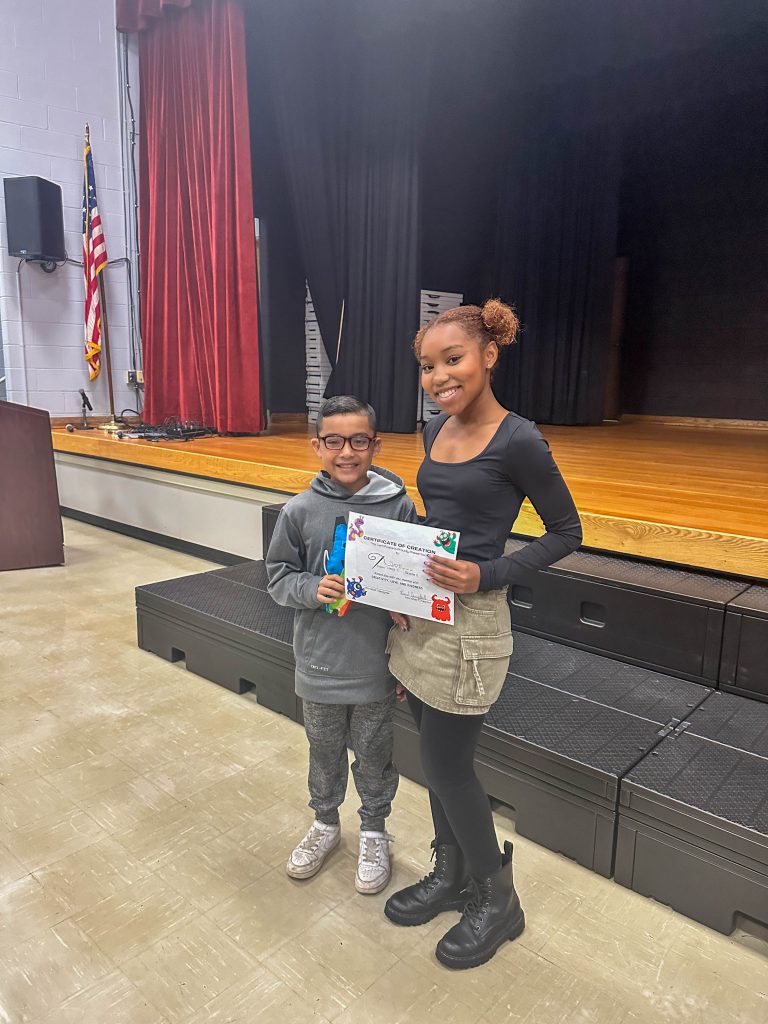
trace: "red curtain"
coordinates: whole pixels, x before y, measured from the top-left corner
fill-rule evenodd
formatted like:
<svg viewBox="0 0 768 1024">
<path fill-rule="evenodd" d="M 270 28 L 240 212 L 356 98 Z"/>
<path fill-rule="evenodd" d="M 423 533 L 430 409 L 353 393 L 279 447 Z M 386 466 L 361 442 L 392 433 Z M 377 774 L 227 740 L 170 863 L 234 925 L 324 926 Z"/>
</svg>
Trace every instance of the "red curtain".
<svg viewBox="0 0 768 1024">
<path fill-rule="evenodd" d="M 151 19 L 160 17 L 164 14 L 164 9 L 174 7 L 182 8 L 191 6 L 193 0 L 116 0 L 117 24 L 118 30 L 127 33 L 138 32 L 148 27 Z"/>
<path fill-rule="evenodd" d="M 145 382 L 145 420 L 156 424 L 168 417 L 199 421 L 221 432 L 257 433 L 264 425 L 259 376 L 255 248 L 243 12 L 237 0 L 133 0 L 122 0 L 119 27 L 149 25 L 140 35 L 141 134 L 141 207 L 140 212 L 142 311 Z"/>
</svg>

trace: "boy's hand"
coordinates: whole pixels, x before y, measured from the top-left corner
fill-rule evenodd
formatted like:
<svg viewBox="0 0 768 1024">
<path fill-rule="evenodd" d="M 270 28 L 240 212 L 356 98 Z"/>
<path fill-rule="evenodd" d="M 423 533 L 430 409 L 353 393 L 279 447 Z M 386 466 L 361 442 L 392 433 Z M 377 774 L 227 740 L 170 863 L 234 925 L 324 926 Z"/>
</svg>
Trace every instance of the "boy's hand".
<svg viewBox="0 0 768 1024">
<path fill-rule="evenodd" d="M 392 620 L 401 630 L 406 631 L 410 630 L 410 625 L 408 616 L 404 614 L 390 611 L 389 613 Z"/>
<path fill-rule="evenodd" d="M 396 696 L 396 700 L 401 703 L 403 703 L 407 700 L 405 687 L 397 680 L 395 690 Z"/>
<path fill-rule="evenodd" d="M 345 587 L 343 578 L 336 574 L 326 574 L 320 581 L 317 591 L 317 600 L 322 604 L 332 604 L 337 600 L 345 596 Z"/>
</svg>

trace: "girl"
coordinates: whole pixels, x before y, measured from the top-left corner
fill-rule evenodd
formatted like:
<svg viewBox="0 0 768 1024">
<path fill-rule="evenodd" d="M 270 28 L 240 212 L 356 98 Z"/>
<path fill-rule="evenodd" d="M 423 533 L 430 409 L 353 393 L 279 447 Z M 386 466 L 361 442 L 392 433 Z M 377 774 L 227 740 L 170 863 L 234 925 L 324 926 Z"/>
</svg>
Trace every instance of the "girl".
<svg viewBox="0 0 768 1024">
<path fill-rule="evenodd" d="M 514 342 L 519 324 L 511 307 L 491 299 L 483 307 L 465 306 L 446 311 L 417 332 L 413 347 L 421 368 L 422 385 L 444 411 L 424 428 L 425 457 L 418 472 L 418 487 L 426 508 L 426 525 L 461 531 L 457 561 L 431 556 L 426 572 L 439 594 L 455 595 L 453 626 L 397 615 L 389 637 L 390 670 L 403 687 L 420 735 L 420 751 L 435 829 L 433 870 L 418 883 L 392 895 L 385 906 L 386 917 L 400 925 L 422 924 L 445 910 L 462 909 L 462 919 L 437 943 L 436 958 L 450 968 L 472 968 L 489 960 L 504 942 L 515 938 L 524 930 L 524 915 L 513 885 L 511 843 L 499 850 L 489 800 L 474 772 L 474 753 L 487 711 L 499 695 L 513 650 L 507 588 L 530 571 L 546 567 L 579 547 L 582 535 L 578 512 L 543 437 L 532 423 L 500 406 L 491 389 L 491 377 L 502 347 Z M 504 556 L 504 544 L 526 495 L 545 524 L 546 533 L 515 554 Z"/>
</svg>

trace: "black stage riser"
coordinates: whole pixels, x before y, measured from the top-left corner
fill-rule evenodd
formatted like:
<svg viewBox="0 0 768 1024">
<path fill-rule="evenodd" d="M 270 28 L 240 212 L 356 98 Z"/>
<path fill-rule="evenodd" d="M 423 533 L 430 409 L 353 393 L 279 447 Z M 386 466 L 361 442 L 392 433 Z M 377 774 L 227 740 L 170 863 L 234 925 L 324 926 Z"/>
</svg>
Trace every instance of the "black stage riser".
<svg viewBox="0 0 768 1024">
<path fill-rule="evenodd" d="M 722 689 L 768 702 L 768 587 L 753 586 L 728 605 L 725 624 L 722 663 L 720 679 Z"/>
<path fill-rule="evenodd" d="M 280 511 L 283 507 L 283 503 L 262 506 L 261 512 L 262 518 L 262 537 L 263 553 L 265 557 L 275 528 Z"/>
<path fill-rule="evenodd" d="M 517 834 L 559 853 L 608 878 L 612 875 L 616 822 L 615 807 L 603 809 L 566 791 L 552 782 L 520 771 L 510 762 L 502 769 L 489 756 L 481 740 L 476 759 L 477 774 L 490 798 L 511 810 Z M 397 715 L 395 723 L 395 761 L 402 775 L 426 787 L 426 782 L 420 763 L 418 734 L 412 721 L 404 715 Z"/>
<path fill-rule="evenodd" d="M 555 639 L 629 662 L 713 686 L 718 682 L 726 605 L 747 589 L 747 583 L 689 571 L 580 551 L 565 558 L 548 569 L 530 574 L 525 583 L 510 587 L 510 603 L 514 626 L 527 632 Z M 523 548 L 527 542 L 515 539 L 508 544 L 509 551 Z"/>
<path fill-rule="evenodd" d="M 138 612 L 138 646 L 171 662 L 184 661 L 187 669 L 238 694 L 254 691 L 259 704 L 299 721 L 294 690 L 294 663 L 287 664 L 284 659 L 265 649 L 256 652 L 251 648 L 227 643 L 196 626 L 190 626 L 173 618 Z M 173 643 L 169 643 L 168 636 L 173 636 Z"/>
<path fill-rule="evenodd" d="M 768 706 L 670 675 L 517 631 L 509 675 L 481 735 L 477 756 L 478 773 L 491 797 L 513 810 L 517 832 L 608 877 L 615 870 L 617 880 L 726 932 L 738 913 L 768 923 L 764 908 L 768 837 L 749 827 L 749 807 L 737 825 L 727 822 L 728 804 L 707 809 L 705 797 L 713 788 L 704 766 L 701 781 L 695 775 L 691 793 L 675 794 L 673 780 L 664 782 L 670 793 L 655 794 L 643 783 L 670 754 L 698 744 L 702 751 L 735 751 L 753 766 L 752 777 L 768 767 Z M 136 589 L 139 646 L 171 661 L 185 660 L 188 669 L 239 693 L 252 689 L 262 705 L 300 722 L 302 705 L 293 692 L 292 611 L 277 607 L 266 592 L 267 578 L 262 562 L 251 562 Z M 397 707 L 395 732 L 396 758 L 404 775 L 423 783 L 415 727 L 405 708 Z M 747 609 L 754 617 L 754 594 Z M 695 809 L 700 787 L 702 808 Z"/>
<path fill-rule="evenodd" d="M 750 587 L 747 582 L 702 572 L 579 550 L 509 589 L 512 620 L 516 629 L 631 663 L 715 687 L 720 683 L 738 692 L 768 700 L 768 653 L 758 661 L 757 650 L 768 651 L 768 596 L 746 603 L 748 622 L 726 622 L 726 615 L 742 595 L 761 591 L 768 595 L 768 588 Z M 265 553 L 282 504 L 275 504 L 262 509 L 263 538 Z M 529 541 L 515 536 L 507 543 L 507 552 L 523 549 Z M 755 604 L 764 610 L 764 619 L 756 620 Z"/>
<path fill-rule="evenodd" d="M 679 730 L 667 738 L 622 781 L 617 840 L 615 881 L 653 898 L 727 935 L 743 917 L 768 927 L 768 758 Z M 741 699 L 724 695 L 734 713 L 740 712 Z M 706 704 L 699 710 L 706 719 Z"/>
<path fill-rule="evenodd" d="M 699 838 L 693 839 L 683 831 L 668 825 L 662 831 L 653 817 L 619 814 L 614 877 L 616 882 L 642 895 L 653 899 L 726 935 L 730 935 L 742 917 L 768 927 L 768 875 L 741 865 L 717 847 L 712 848 Z"/>
</svg>

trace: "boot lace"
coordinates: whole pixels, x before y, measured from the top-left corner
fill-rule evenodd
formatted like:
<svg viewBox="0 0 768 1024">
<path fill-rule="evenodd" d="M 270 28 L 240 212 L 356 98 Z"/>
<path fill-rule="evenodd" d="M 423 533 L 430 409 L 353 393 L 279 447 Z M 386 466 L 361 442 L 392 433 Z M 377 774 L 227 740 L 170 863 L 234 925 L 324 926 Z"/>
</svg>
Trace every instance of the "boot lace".
<svg viewBox="0 0 768 1024">
<path fill-rule="evenodd" d="M 430 860 L 435 862 L 432 870 L 421 879 L 419 884 L 423 886 L 429 891 L 437 885 L 439 879 L 438 876 L 444 866 L 444 854 L 441 847 L 434 841 L 431 844 L 432 852 Z"/>
<path fill-rule="evenodd" d="M 485 880 L 480 880 L 470 877 L 465 891 L 470 895 L 464 908 L 463 915 L 475 933 L 478 933 L 482 925 L 486 913 L 490 906 L 492 892 L 490 884 Z"/>
</svg>

